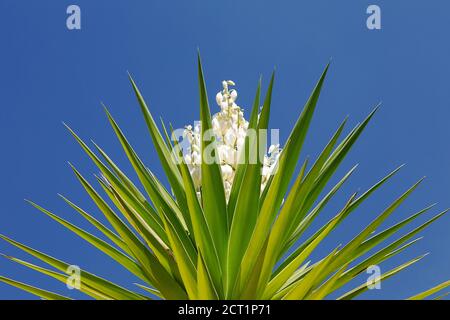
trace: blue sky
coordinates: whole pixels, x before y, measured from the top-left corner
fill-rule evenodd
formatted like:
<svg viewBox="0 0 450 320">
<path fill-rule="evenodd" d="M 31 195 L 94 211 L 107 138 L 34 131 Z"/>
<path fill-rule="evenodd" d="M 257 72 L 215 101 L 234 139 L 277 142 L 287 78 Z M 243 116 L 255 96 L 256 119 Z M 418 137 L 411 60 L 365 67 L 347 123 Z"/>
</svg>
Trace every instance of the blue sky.
<svg viewBox="0 0 450 320">
<path fill-rule="evenodd" d="M 56 194 L 62 193 L 96 216 L 100 215 L 83 191 L 66 162 L 70 161 L 93 182 L 97 171 L 66 131 L 60 121 L 65 121 L 85 139 L 93 138 L 134 178 L 132 171 L 108 124 L 100 103 L 107 105 L 147 164 L 161 177 L 162 172 L 127 79 L 127 71 L 131 72 L 151 106 L 152 112 L 179 127 L 198 119 L 198 96 L 196 74 L 196 49 L 201 49 L 210 97 L 220 90 L 221 79 L 232 79 L 236 82 L 241 106 L 249 108 L 260 73 L 266 82 L 275 66 L 277 71 L 270 127 L 280 128 L 281 142 L 286 138 L 323 67 L 332 57 L 332 64 L 302 156 L 316 156 L 345 116 L 350 114 L 349 127 L 362 120 L 380 100 L 382 107 L 339 171 L 340 176 L 357 162 L 360 168 L 312 227 L 317 227 L 335 213 L 353 191 L 364 190 L 398 165 L 407 164 L 394 179 L 348 219 L 316 253 L 315 258 L 320 258 L 337 245 L 348 241 L 404 190 L 422 176 L 428 176 L 422 186 L 387 222 L 394 223 L 431 203 L 438 202 L 434 214 L 450 205 L 450 158 L 448 122 L 450 115 L 448 16 L 450 4 L 446 1 L 367 1 L 241 1 L 50 1 L 1 1 L 0 6 L 0 105 L 1 173 L 0 196 L 0 232 L 54 256 L 129 287 L 137 281 L 109 259 L 25 203 L 24 198 L 31 199 L 88 230 L 92 230 L 85 221 L 63 203 Z M 382 289 L 369 291 L 364 298 L 400 299 L 450 278 L 449 227 L 450 218 L 446 216 L 423 233 L 424 240 L 380 267 L 384 271 L 423 253 L 432 252 L 425 259 L 382 284 Z M 3 259 L 0 263 L 0 274 L 77 298 L 79 294 L 59 283 Z M 379 4 L 382 14 L 382 30 L 368 30 L 366 26 L 366 8 L 371 4 Z M 66 9 L 72 3 L 81 7 L 82 29 L 70 31 L 66 28 Z M 14 288 L 0 283 L 0 299 L 34 298 Z M 0 241 L 0 252 L 35 261 L 5 243 Z M 358 285 L 366 280 L 362 277 L 352 285 Z"/>
</svg>

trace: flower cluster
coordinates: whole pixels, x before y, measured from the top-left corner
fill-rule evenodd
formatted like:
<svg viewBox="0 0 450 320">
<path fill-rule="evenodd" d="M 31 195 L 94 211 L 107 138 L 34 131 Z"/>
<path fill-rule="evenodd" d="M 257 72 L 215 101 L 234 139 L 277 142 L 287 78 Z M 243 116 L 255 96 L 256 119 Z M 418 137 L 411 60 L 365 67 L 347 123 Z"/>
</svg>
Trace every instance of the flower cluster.
<svg viewBox="0 0 450 320">
<path fill-rule="evenodd" d="M 212 129 L 216 140 L 216 144 L 222 175 L 226 198 L 228 200 L 238 163 L 238 157 L 244 145 L 246 135 L 249 124 L 244 117 L 243 110 L 236 103 L 237 95 L 237 91 L 228 87 L 236 85 L 232 80 L 222 81 L 223 90 L 216 95 L 216 101 L 221 110 L 212 116 Z M 191 125 L 186 126 L 184 132 L 184 137 L 188 139 L 189 144 L 184 159 L 189 169 L 199 196 L 201 188 L 201 122 L 196 122 L 193 128 Z M 278 144 L 269 146 L 268 154 L 264 156 L 262 171 L 261 190 L 263 190 L 273 172 L 274 172 L 281 150 Z"/>
</svg>

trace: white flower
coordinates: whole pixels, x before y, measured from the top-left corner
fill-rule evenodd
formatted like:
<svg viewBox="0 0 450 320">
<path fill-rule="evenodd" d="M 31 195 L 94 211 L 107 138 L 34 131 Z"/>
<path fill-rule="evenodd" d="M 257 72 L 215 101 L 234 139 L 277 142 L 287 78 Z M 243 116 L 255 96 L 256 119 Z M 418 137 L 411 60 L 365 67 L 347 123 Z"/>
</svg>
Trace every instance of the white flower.
<svg viewBox="0 0 450 320">
<path fill-rule="evenodd" d="M 222 144 L 217 147 L 219 158 L 223 164 L 224 163 L 231 165 L 229 166 L 235 167 L 236 165 L 236 150 L 232 147 L 228 145 L 224 144 Z"/>
<path fill-rule="evenodd" d="M 232 181 L 233 175 L 234 174 L 233 169 L 230 165 L 226 164 L 222 165 L 221 164 L 221 168 L 223 179 L 226 181 Z"/>
<path fill-rule="evenodd" d="M 231 100 L 234 102 L 237 98 L 237 91 L 235 90 L 231 90 L 230 95 Z"/>
<path fill-rule="evenodd" d="M 223 100 L 223 97 L 221 92 L 217 93 L 216 97 L 216 101 L 218 105 L 222 105 L 221 104 Z"/>
<path fill-rule="evenodd" d="M 236 142 L 237 137 L 234 130 L 230 129 L 228 129 L 224 136 L 224 141 L 227 145 L 232 146 L 234 146 Z"/>
</svg>

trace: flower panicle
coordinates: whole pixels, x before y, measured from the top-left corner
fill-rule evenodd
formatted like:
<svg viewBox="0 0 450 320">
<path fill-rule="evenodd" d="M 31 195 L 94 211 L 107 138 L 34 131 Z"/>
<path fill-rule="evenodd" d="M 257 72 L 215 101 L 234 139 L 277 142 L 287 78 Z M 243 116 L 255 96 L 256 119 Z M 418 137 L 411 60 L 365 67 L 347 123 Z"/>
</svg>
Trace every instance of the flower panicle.
<svg viewBox="0 0 450 320">
<path fill-rule="evenodd" d="M 215 137 L 219 161 L 221 169 L 226 198 L 229 198 L 238 163 L 238 156 L 243 148 L 248 129 L 249 123 L 244 116 L 243 109 L 236 102 L 238 95 L 237 90 L 229 88 L 237 85 L 231 80 L 223 80 L 222 85 L 223 89 L 216 94 L 216 102 L 221 110 L 212 116 L 212 130 Z M 199 196 L 201 188 L 201 122 L 196 122 L 194 126 L 190 125 L 185 126 L 184 137 L 188 139 L 189 145 L 185 154 L 184 159 L 189 169 Z M 262 166 L 261 193 L 273 172 L 274 173 L 281 150 L 279 144 L 269 146 L 268 152 L 264 157 Z"/>
</svg>

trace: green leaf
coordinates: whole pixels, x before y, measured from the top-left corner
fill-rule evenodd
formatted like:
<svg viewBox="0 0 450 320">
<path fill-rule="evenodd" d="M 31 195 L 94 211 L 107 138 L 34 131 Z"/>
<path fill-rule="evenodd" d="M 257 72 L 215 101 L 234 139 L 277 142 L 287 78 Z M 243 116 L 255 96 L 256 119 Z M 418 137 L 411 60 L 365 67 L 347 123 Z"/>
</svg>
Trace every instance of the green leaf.
<svg viewBox="0 0 450 320">
<path fill-rule="evenodd" d="M 198 69 L 199 87 L 200 105 L 201 135 L 202 139 L 201 143 L 202 161 L 201 165 L 202 187 L 202 201 L 205 218 L 209 228 L 222 266 L 226 265 L 225 264 L 227 243 L 228 239 L 228 232 L 227 209 L 221 171 L 218 160 L 218 156 L 215 142 L 215 138 L 212 132 L 211 116 L 208 101 L 205 82 L 199 53 L 198 56 Z"/>
<path fill-rule="evenodd" d="M 321 300 L 325 298 L 338 279 L 339 279 L 342 274 L 346 269 L 348 267 L 349 263 L 348 263 L 342 267 L 333 275 L 330 278 L 317 288 L 310 291 L 305 297 L 306 300 Z"/>
<path fill-rule="evenodd" d="M 304 182 L 300 181 L 292 188 L 280 213 L 280 217 L 275 223 L 274 230 L 281 227 L 284 231 L 281 231 L 282 237 L 276 241 L 276 248 L 277 252 L 280 252 L 281 246 L 285 245 L 287 239 L 291 237 L 294 230 L 298 230 L 300 228 L 299 223 L 305 216 L 307 211 L 304 207 L 306 201 L 313 188 L 325 161 L 327 160 L 342 132 L 347 120 L 346 118 L 341 124 L 325 147 L 304 179 Z M 312 220 L 315 215 L 317 215 L 329 200 L 339 187 L 335 187 L 321 202 L 314 211 L 313 209 L 314 214 L 310 214 Z M 354 169 L 353 169 L 345 176 L 349 176 Z M 273 230 L 271 233 L 276 234 Z"/>
<path fill-rule="evenodd" d="M 100 231 L 109 239 L 127 254 L 132 256 L 133 255 L 127 245 L 119 236 L 104 225 L 99 221 L 82 209 L 69 200 L 65 197 L 59 194 L 60 197 L 68 204 L 79 213 L 88 221 L 95 227 Z"/>
<path fill-rule="evenodd" d="M 226 276 L 226 294 L 228 298 L 231 294 L 231 292 L 235 286 L 240 265 L 255 225 L 259 209 L 259 204 L 261 180 L 261 163 L 260 150 L 262 146 L 259 135 L 259 130 L 266 130 L 269 116 L 274 77 L 273 73 L 261 113 L 257 132 L 255 141 L 250 141 L 250 136 L 246 136 L 244 149 L 248 147 L 248 154 L 244 154 L 246 166 L 241 185 L 238 195 L 232 219 L 229 242 L 228 244 Z M 260 87 L 259 85 L 253 106 L 253 110 L 259 109 L 259 95 Z M 256 159 L 252 158 L 256 153 Z"/>
<path fill-rule="evenodd" d="M 359 207 L 363 201 L 367 199 L 371 195 L 393 176 L 399 171 L 402 166 L 401 166 L 396 169 L 387 175 L 382 179 L 370 188 L 360 196 L 351 204 L 349 208 L 335 226 L 335 229 L 348 215 Z M 323 226 L 317 231 L 309 238 L 299 246 L 280 264 L 274 273 L 275 275 L 283 268 L 288 264 L 308 245 L 330 224 L 332 220 L 331 219 L 328 223 Z M 295 241 L 301 234 L 302 229 L 298 229 L 288 244 L 287 248 L 285 248 L 283 252 L 285 252 Z"/>
<path fill-rule="evenodd" d="M 288 300 L 299 300 L 304 298 L 306 294 L 310 291 L 315 281 L 320 275 L 324 269 L 331 261 L 334 257 L 338 249 L 336 248 L 314 268 L 301 280 L 291 290 L 283 299 Z"/>
<path fill-rule="evenodd" d="M 319 196 L 323 189 L 336 171 L 348 152 L 349 152 L 356 141 L 374 115 L 378 108 L 378 105 L 365 119 L 362 124 L 356 126 L 338 146 L 321 167 L 321 169 L 318 175 L 314 174 L 315 179 L 314 183 L 308 191 L 307 197 L 302 206 L 300 215 L 298 214 L 299 219 L 305 216 L 307 211 L 312 206 Z M 292 225 L 297 228 L 294 233 L 289 242 L 289 244 L 293 244 L 301 235 L 308 224 L 301 223 L 299 226 L 297 221 Z M 323 158 L 322 160 L 317 162 L 323 163 Z M 348 214 L 353 210 L 349 210 Z"/>
<path fill-rule="evenodd" d="M 13 262 L 14 262 L 45 275 L 53 278 L 63 283 L 67 286 L 69 279 L 69 275 L 60 273 L 55 271 L 44 268 L 16 258 L 8 256 L 3 256 Z M 100 300 L 113 300 L 114 298 L 100 291 L 89 286 L 80 277 L 80 286 L 77 290 L 95 299 Z"/>
<path fill-rule="evenodd" d="M 192 178 L 186 163 L 182 160 L 182 152 L 178 143 L 177 137 L 172 136 L 174 143 L 174 150 L 180 164 L 180 170 L 182 175 L 190 217 L 192 222 L 196 243 L 198 247 L 198 254 L 202 256 L 205 263 L 204 265 L 211 279 L 214 289 L 218 296 L 223 298 L 222 273 L 222 269 L 220 264 L 218 252 L 214 243 L 209 226 L 207 224 L 203 210 L 200 204 Z"/>
<path fill-rule="evenodd" d="M 394 234 L 403 227 L 413 221 L 424 213 L 431 209 L 435 205 L 431 205 L 423 209 L 407 218 L 400 222 L 375 235 L 361 243 L 355 251 L 354 255 L 361 255 L 368 251 L 380 243 Z"/>
<path fill-rule="evenodd" d="M 187 247 L 191 245 L 191 244 L 188 238 L 189 243 L 186 243 L 186 240 L 181 238 L 170 221 L 167 217 L 163 211 L 163 220 L 169 239 L 174 255 L 175 260 L 179 269 L 181 277 L 189 297 L 197 297 L 197 288 L 196 277 L 197 273 L 196 266 L 196 260 L 192 260 L 191 256 L 189 254 Z"/>
<path fill-rule="evenodd" d="M 99 153 L 117 176 L 125 187 L 143 204 L 148 206 L 148 204 L 147 200 L 137 187 L 134 184 L 111 159 L 104 150 L 93 141 L 91 139 L 91 141 Z"/>
<path fill-rule="evenodd" d="M 188 230 L 186 223 L 186 218 L 190 226 L 190 218 L 188 214 L 184 215 L 176 203 L 170 195 L 154 176 L 149 173 L 149 171 L 138 156 L 129 143 L 121 130 L 105 106 L 105 111 L 112 126 L 129 160 L 137 174 L 151 200 L 157 209 L 161 207 L 170 218 L 172 224 L 181 232 L 181 228 Z"/>
<path fill-rule="evenodd" d="M 426 254 L 421 256 L 420 256 L 409 261 L 385 273 L 380 276 L 379 281 L 381 281 L 385 280 L 389 278 L 408 267 L 413 264 L 417 262 L 427 255 Z M 367 290 L 368 290 L 368 286 L 366 282 L 358 287 L 344 294 L 338 298 L 336 299 L 341 300 L 348 300 L 352 299 L 361 294 Z"/>
<path fill-rule="evenodd" d="M 324 71 L 305 106 L 279 158 L 278 169 L 275 175 L 261 207 L 257 222 L 241 266 L 241 282 L 245 283 L 251 272 L 261 249 L 262 248 L 270 228 L 284 196 L 295 168 L 309 125 L 311 121 L 328 68 L 328 64 Z"/>
<path fill-rule="evenodd" d="M 450 286 L 450 280 L 448 280 L 432 288 L 420 293 L 413 296 L 407 299 L 408 300 L 421 300 L 425 299 L 430 296 Z"/>
<path fill-rule="evenodd" d="M 137 294 L 133 292 L 123 288 L 111 282 L 101 278 L 83 270 L 80 270 L 81 281 L 94 288 L 116 299 L 142 299 L 142 297 Z M 35 257 L 40 260 L 50 265 L 60 271 L 65 273 L 71 265 L 59 260 L 58 260 L 50 256 L 26 246 L 7 237 L 3 235 L 0 235 L 0 239 L 1 238 L 20 249 Z"/>
<path fill-rule="evenodd" d="M 342 210 L 333 219 L 326 227 L 318 237 L 317 237 L 288 264 L 278 273 L 274 277 L 268 284 L 265 288 L 264 296 L 262 297 L 266 298 L 270 297 L 285 284 L 292 275 L 298 268 L 309 256 L 312 252 L 332 230 L 348 209 L 354 198 L 356 195 L 355 193 L 348 201 Z"/>
<path fill-rule="evenodd" d="M 28 292 L 33 294 L 43 299 L 48 300 L 71 300 L 70 298 L 51 292 L 20 282 L 1 276 L 0 277 L 0 281 Z"/>
<path fill-rule="evenodd" d="M 266 252 L 259 276 L 257 293 L 259 294 L 263 293 L 261 291 L 265 288 L 268 280 L 269 280 L 272 273 L 273 266 L 276 262 L 279 249 L 277 245 L 284 240 L 282 238 L 286 236 L 284 228 L 288 226 L 284 223 L 289 223 L 286 219 L 292 219 L 292 217 L 287 217 L 285 213 L 292 209 L 293 202 L 293 198 L 291 195 L 296 191 L 291 191 L 290 195 L 284 205 L 282 210 L 271 231 L 267 241 L 268 241 Z M 307 164 L 307 159 L 301 168 L 296 180 L 292 189 L 294 190 L 298 190 L 302 184 Z M 283 210 L 286 208 L 287 211 Z"/>
<path fill-rule="evenodd" d="M 30 201 L 27 201 L 32 205 L 39 210 L 44 213 L 51 218 L 64 226 L 91 244 L 95 247 L 109 256 L 132 273 L 141 279 L 145 281 L 149 280 L 138 264 L 133 260 L 127 256 L 104 241 L 98 238 L 65 220 L 57 216 L 49 211 L 34 203 Z"/>
<path fill-rule="evenodd" d="M 168 271 L 171 267 L 168 265 L 163 267 L 164 260 L 159 261 L 155 257 L 143 244 L 129 228 L 115 213 L 103 199 L 99 195 L 77 170 L 73 168 L 77 177 L 94 202 L 99 208 L 111 224 L 128 246 L 133 255 L 143 268 L 146 274 L 151 280 L 151 284 L 158 287 L 163 295 L 167 298 L 182 299 L 186 297 L 186 293 L 179 285 Z"/>
<path fill-rule="evenodd" d="M 242 183 L 246 169 L 248 165 L 248 161 L 243 161 L 242 158 L 246 157 L 243 159 L 248 160 L 250 155 L 250 148 L 249 144 L 250 142 L 250 138 L 246 136 L 246 138 L 244 141 L 244 145 L 239 156 L 239 160 L 235 174 L 228 202 L 228 213 L 229 217 L 228 221 L 232 221 L 237 199 L 242 186 Z M 260 79 L 257 88 L 254 100 L 253 108 L 251 114 L 248 127 L 249 130 L 256 130 L 258 125 L 258 113 L 260 108 L 259 103 L 261 92 L 261 77 Z"/>
<path fill-rule="evenodd" d="M 165 245 L 167 239 L 160 218 L 156 213 L 151 206 L 143 204 L 110 170 L 107 166 L 103 164 L 100 160 L 80 138 L 76 134 L 72 129 L 66 125 L 67 128 L 83 149 L 100 170 L 108 182 L 124 200 L 128 204 L 132 207 L 131 213 L 136 215 L 135 219 L 142 222 L 143 225 L 152 236 L 163 246 Z"/>
<path fill-rule="evenodd" d="M 414 229 L 388 245 L 376 252 L 345 272 L 336 283 L 332 290 L 335 290 L 342 286 L 367 269 L 370 265 L 379 264 L 383 261 L 396 254 L 397 254 L 414 243 L 419 239 L 414 240 L 399 248 L 398 247 L 413 237 L 432 223 L 444 215 L 449 210 L 445 210 Z M 383 235 L 399 225 L 411 221 L 412 217 L 416 217 L 426 211 L 427 207 L 424 210 L 420 211 L 416 214 L 394 226 L 380 233 L 379 235 Z M 372 246 L 368 247 L 363 244 L 361 246 L 365 247 L 365 250 L 359 250 L 358 256 L 360 256 L 367 252 Z M 371 238 L 374 239 L 381 239 L 377 235 Z"/>
<path fill-rule="evenodd" d="M 450 280 L 448 280 L 430 289 L 418 294 L 407 299 L 409 300 L 422 300 L 444 289 L 450 286 Z"/>
<path fill-rule="evenodd" d="M 153 288 L 149 287 L 136 283 L 134 283 L 135 285 L 144 290 L 158 297 L 163 299 L 164 298 L 159 291 Z"/>
<path fill-rule="evenodd" d="M 129 79 L 131 83 L 147 125 L 152 140 L 160 160 L 169 182 L 174 192 L 181 209 L 186 207 L 186 200 L 183 188 L 183 183 L 181 175 L 173 158 L 171 152 L 165 143 L 163 138 L 155 122 L 143 97 L 130 74 Z"/>
<path fill-rule="evenodd" d="M 218 295 L 214 287 L 211 277 L 201 254 L 198 254 L 197 271 L 197 299 L 202 300 L 213 300 L 218 299 Z"/>
<path fill-rule="evenodd" d="M 336 258 L 334 260 L 327 268 L 324 272 L 322 278 L 326 277 L 326 275 L 341 267 L 343 263 L 344 264 L 355 259 L 358 255 L 357 254 L 357 249 L 360 245 L 376 228 L 380 226 L 382 222 L 390 216 L 398 207 L 418 186 L 423 180 L 423 177 L 411 187 L 398 198 L 376 218 L 360 233 L 352 240 L 341 250 L 337 254 Z"/>
</svg>

